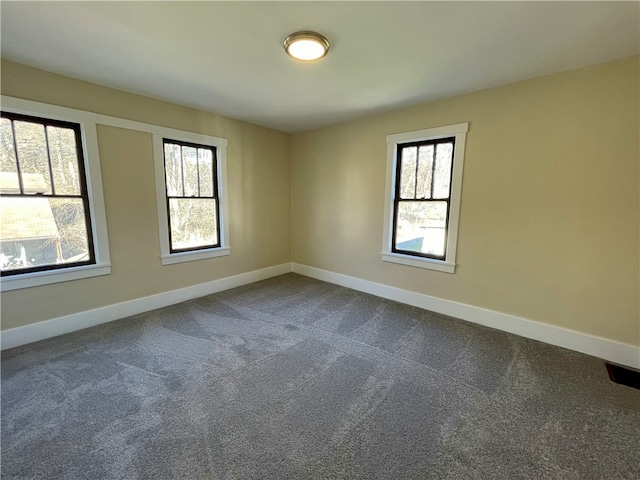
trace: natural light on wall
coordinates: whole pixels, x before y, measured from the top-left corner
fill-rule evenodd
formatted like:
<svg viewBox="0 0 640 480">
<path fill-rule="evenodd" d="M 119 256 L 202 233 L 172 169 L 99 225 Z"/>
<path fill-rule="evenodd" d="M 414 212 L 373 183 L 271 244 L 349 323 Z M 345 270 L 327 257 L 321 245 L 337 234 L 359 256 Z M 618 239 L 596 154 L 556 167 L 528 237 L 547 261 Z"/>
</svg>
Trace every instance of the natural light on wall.
<svg viewBox="0 0 640 480">
<path fill-rule="evenodd" d="M 323 58 L 327 53 L 329 49 L 329 42 L 323 35 L 313 32 L 305 31 L 301 31 L 290 34 L 284 41 L 284 48 L 288 55 L 298 60 L 309 61 L 317 60 Z"/>
</svg>

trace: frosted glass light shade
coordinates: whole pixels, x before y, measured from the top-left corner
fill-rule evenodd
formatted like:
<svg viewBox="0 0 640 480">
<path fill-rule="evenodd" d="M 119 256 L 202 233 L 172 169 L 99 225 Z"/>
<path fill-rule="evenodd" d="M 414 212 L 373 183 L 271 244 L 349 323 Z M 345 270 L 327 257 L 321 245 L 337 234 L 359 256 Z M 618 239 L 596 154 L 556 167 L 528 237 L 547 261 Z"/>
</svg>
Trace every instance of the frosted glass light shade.
<svg viewBox="0 0 640 480">
<path fill-rule="evenodd" d="M 327 53 L 329 49 L 329 42 L 323 35 L 314 32 L 303 31 L 293 33 L 286 38 L 284 42 L 284 47 L 287 54 L 294 58 L 305 61 L 311 61 L 323 58 Z"/>
</svg>

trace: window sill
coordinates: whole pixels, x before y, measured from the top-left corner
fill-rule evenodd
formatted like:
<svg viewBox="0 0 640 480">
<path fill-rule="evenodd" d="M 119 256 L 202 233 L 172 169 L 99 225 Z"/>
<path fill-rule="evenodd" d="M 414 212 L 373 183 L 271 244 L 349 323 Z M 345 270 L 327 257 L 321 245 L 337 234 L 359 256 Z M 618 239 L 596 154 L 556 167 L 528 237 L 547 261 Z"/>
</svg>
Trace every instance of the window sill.
<svg viewBox="0 0 640 480">
<path fill-rule="evenodd" d="M 382 260 L 388 262 L 411 266 L 414 267 L 434 270 L 451 274 L 455 273 L 455 263 L 431 259 L 399 254 L 396 253 L 382 252 Z"/>
<path fill-rule="evenodd" d="M 110 274 L 111 272 L 109 263 L 101 263 L 103 264 L 74 267 L 62 270 L 54 270 L 31 273 L 7 277 L 2 277 L 0 281 L 0 288 L 3 292 L 8 291 L 74 280 Z"/>
<path fill-rule="evenodd" d="M 230 255 L 230 247 L 222 247 L 213 249 L 177 253 L 161 256 L 162 265 L 168 265 L 186 262 L 218 257 Z"/>
</svg>

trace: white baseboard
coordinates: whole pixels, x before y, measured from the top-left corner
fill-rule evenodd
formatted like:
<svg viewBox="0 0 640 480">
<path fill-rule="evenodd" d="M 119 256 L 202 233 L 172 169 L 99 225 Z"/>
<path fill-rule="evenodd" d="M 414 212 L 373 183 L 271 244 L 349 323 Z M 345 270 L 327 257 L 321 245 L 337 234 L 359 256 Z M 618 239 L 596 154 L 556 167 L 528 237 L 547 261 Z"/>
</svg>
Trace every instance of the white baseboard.
<svg viewBox="0 0 640 480">
<path fill-rule="evenodd" d="M 144 312 L 292 272 L 414 306 L 554 345 L 580 352 L 610 361 L 614 363 L 640 369 L 640 347 L 629 345 L 563 328 L 542 323 L 507 314 L 414 292 L 296 263 L 286 263 L 184 288 L 56 318 L 0 332 L 0 345 L 2 350 L 42 340 Z"/>
<path fill-rule="evenodd" d="M 292 263 L 292 271 L 296 273 L 388 299 L 411 305 L 503 331 L 583 353 L 610 361 L 617 364 L 640 368 L 640 347 L 578 332 L 560 327 L 542 323 L 495 311 L 439 298 L 320 269 L 300 264 Z"/>
<path fill-rule="evenodd" d="M 2 350 L 46 339 L 126 317 L 159 308 L 266 279 L 291 272 L 291 263 L 278 265 L 175 290 L 69 315 L 6 330 L 0 332 L 0 344 Z"/>
</svg>

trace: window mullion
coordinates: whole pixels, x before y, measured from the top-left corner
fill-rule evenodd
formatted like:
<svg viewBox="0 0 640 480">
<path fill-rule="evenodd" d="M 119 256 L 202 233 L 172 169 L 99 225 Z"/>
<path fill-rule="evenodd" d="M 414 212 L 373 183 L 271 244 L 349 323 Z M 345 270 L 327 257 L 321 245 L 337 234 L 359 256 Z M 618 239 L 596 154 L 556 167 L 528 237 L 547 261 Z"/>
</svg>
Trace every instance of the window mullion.
<svg viewBox="0 0 640 480">
<path fill-rule="evenodd" d="M 17 146 L 15 130 L 14 121 L 13 119 L 10 119 L 14 152 L 16 164 L 16 171 L 18 179 L 19 185 L 20 193 L 24 195 L 24 187 L 21 168 L 19 158 Z"/>
<path fill-rule="evenodd" d="M 218 181 L 218 165 L 217 148 L 212 148 L 212 175 L 213 185 L 212 192 L 214 197 L 217 202 L 219 198 Z"/>
<path fill-rule="evenodd" d="M 75 195 L 67 194 L 63 195 L 55 194 L 57 195 L 49 194 L 39 194 L 35 195 L 14 193 L 5 193 L 1 194 L 2 197 L 21 198 L 29 198 L 33 197 L 42 198 L 66 198 L 79 199 L 83 199 L 86 197 L 82 195 Z"/>
<path fill-rule="evenodd" d="M 419 149 L 416 145 L 416 157 L 415 162 L 414 183 L 414 192 L 413 199 L 418 199 L 417 185 L 418 181 L 418 172 L 419 162 L 418 153 Z"/>
<path fill-rule="evenodd" d="M 44 128 L 45 142 L 47 154 L 47 158 L 50 176 L 51 188 L 52 196 L 55 196 L 55 189 L 53 173 L 51 159 L 49 143 L 48 132 L 47 125 L 43 125 Z"/>
<path fill-rule="evenodd" d="M 397 202 L 401 197 L 400 193 L 400 189 L 402 170 L 402 147 L 398 145 L 396 156 L 396 181 L 394 187 L 394 202 Z"/>
<path fill-rule="evenodd" d="M 200 154 L 199 156 L 200 148 L 196 149 L 196 159 L 197 179 L 197 189 L 198 197 L 202 196 L 201 195 L 200 188 L 200 174 L 199 163 Z"/>
<path fill-rule="evenodd" d="M 436 156 L 438 145 L 438 143 L 434 143 L 434 147 L 432 155 L 431 175 L 430 190 L 430 198 L 433 199 L 434 197 L 434 188 L 435 178 L 436 160 Z"/>
<path fill-rule="evenodd" d="M 183 152 L 184 146 L 180 146 L 180 164 L 181 172 L 182 190 L 182 194 L 184 197 L 185 193 L 185 189 L 184 172 L 184 157 Z"/>
</svg>

